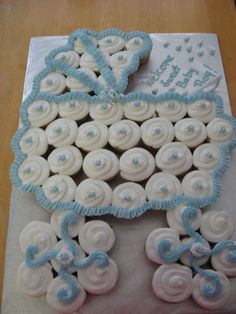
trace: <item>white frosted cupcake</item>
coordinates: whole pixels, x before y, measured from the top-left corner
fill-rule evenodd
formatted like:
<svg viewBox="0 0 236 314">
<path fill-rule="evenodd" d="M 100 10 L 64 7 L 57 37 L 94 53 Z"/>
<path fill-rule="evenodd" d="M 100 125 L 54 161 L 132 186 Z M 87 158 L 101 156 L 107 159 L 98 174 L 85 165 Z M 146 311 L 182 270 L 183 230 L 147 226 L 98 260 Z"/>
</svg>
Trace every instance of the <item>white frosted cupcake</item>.
<svg viewBox="0 0 236 314">
<path fill-rule="evenodd" d="M 123 208 L 130 209 L 141 205 L 145 203 L 146 199 L 146 195 L 144 190 L 142 186 L 136 183 L 131 182 L 127 182 L 119 185 L 114 189 L 113 194 L 112 204 L 115 206 Z"/>
<path fill-rule="evenodd" d="M 112 152 L 108 150 L 104 149 L 100 149 L 89 152 L 84 159 L 83 165 L 83 169 L 86 175 L 91 178 L 96 179 L 105 180 L 109 180 L 113 178 L 118 172 L 120 168 L 119 165 L 119 161 L 115 154 Z"/>
<path fill-rule="evenodd" d="M 87 52 L 83 53 L 80 59 L 80 64 L 81 68 L 90 70 L 94 72 L 99 73 L 100 71 L 100 69 L 94 57 Z M 104 57 L 107 61 L 108 63 L 109 61 L 109 54 L 103 51 L 100 51 Z"/>
<path fill-rule="evenodd" d="M 37 155 L 44 155 L 46 152 L 48 148 L 48 142 L 47 137 L 45 131 L 39 128 L 32 128 L 28 130 L 27 130 L 20 140 L 19 143 L 22 152 L 28 156 Z"/>
<path fill-rule="evenodd" d="M 108 139 L 108 128 L 104 123 L 97 121 L 93 121 L 85 123 L 84 123 L 78 127 L 78 134 L 75 141 L 76 146 L 83 149 L 85 151 L 92 151 L 96 149 L 102 148 L 107 145 Z"/>
<path fill-rule="evenodd" d="M 66 85 L 71 92 L 76 91 L 88 93 L 92 91 L 92 88 L 84 83 L 83 80 L 80 80 L 73 77 L 68 76 L 66 79 Z M 97 77 L 94 72 L 88 69 L 78 69 L 77 72 L 85 74 L 93 80 L 96 81 L 97 79 Z"/>
<path fill-rule="evenodd" d="M 98 41 L 100 48 L 110 54 L 113 54 L 120 51 L 124 48 L 125 44 L 125 42 L 123 38 L 119 36 L 113 35 L 109 35 L 111 36 L 107 36 Z"/>
<path fill-rule="evenodd" d="M 207 132 L 205 126 L 201 121 L 191 118 L 186 118 L 177 122 L 174 127 L 176 139 L 191 148 L 197 147 L 200 144 L 204 142 L 207 136 Z"/>
<path fill-rule="evenodd" d="M 78 68 L 80 63 L 80 58 L 78 54 L 76 52 L 72 51 L 66 51 L 58 53 L 55 57 L 56 60 L 59 60 L 71 67 L 76 68 Z"/>
<path fill-rule="evenodd" d="M 142 181 L 150 177 L 154 171 L 155 167 L 155 161 L 153 156 L 146 150 L 142 148 L 132 148 L 123 153 L 121 157 L 120 158 L 120 173 L 121 177 L 129 181 L 132 181 L 137 182 Z"/>
<path fill-rule="evenodd" d="M 199 171 L 195 170 L 188 173 L 183 179 L 182 183 L 184 194 L 189 196 L 196 197 L 204 197 L 210 195 L 212 191 L 212 178 L 208 173 L 201 171 Z"/>
<path fill-rule="evenodd" d="M 46 197 L 52 202 L 61 202 L 70 201 L 74 200 L 75 195 L 76 185 L 74 181 L 71 177 L 64 175 L 54 175 L 47 179 L 42 186 L 42 188 Z"/>
<path fill-rule="evenodd" d="M 90 115 L 93 120 L 100 121 L 108 125 L 110 125 L 121 120 L 123 116 L 123 105 L 118 103 L 113 104 L 103 103 L 100 103 L 96 104 L 92 104 L 90 107 Z"/>
<path fill-rule="evenodd" d="M 191 117 L 201 121 L 204 123 L 207 123 L 214 119 L 216 115 L 216 107 L 214 102 L 212 101 L 207 100 L 203 99 L 198 99 L 200 100 L 197 100 L 192 103 L 188 104 L 188 115 Z"/>
<path fill-rule="evenodd" d="M 199 170 L 208 172 L 212 172 L 218 165 L 220 161 L 220 151 L 217 145 L 211 143 L 209 144 L 203 144 L 198 147 L 194 150 L 193 157 L 193 165 Z"/>
<path fill-rule="evenodd" d="M 55 94 L 60 94 L 65 91 L 66 87 L 66 81 L 65 76 L 57 72 L 54 72 L 50 73 L 45 77 L 41 80 L 40 85 L 40 92 L 45 92 Z"/>
<path fill-rule="evenodd" d="M 126 69 L 128 65 L 130 65 L 133 55 L 134 54 L 128 51 L 122 51 L 114 54 L 110 57 L 110 65 L 112 69 L 119 70 L 123 70 L 125 67 Z"/>
<path fill-rule="evenodd" d="M 36 186 L 41 185 L 48 179 L 50 171 L 48 162 L 43 157 L 37 156 L 29 156 L 22 162 L 18 169 L 18 176 L 24 185 L 25 184 L 29 184 L 34 185 Z"/>
<path fill-rule="evenodd" d="M 133 38 L 127 41 L 125 45 L 125 47 L 127 50 L 135 53 L 136 52 L 142 48 L 143 48 L 144 44 L 144 42 L 142 38 L 138 37 L 133 37 Z"/>
<path fill-rule="evenodd" d="M 75 142 L 76 136 L 77 136 L 78 128 L 76 122 L 72 120 L 68 119 L 60 118 L 50 123 L 47 127 L 45 131 L 47 135 L 48 141 L 48 143 L 56 147 L 62 147 L 70 145 Z"/>
<path fill-rule="evenodd" d="M 124 151 L 133 147 L 137 145 L 140 140 L 140 129 L 138 125 L 133 121 L 129 120 L 122 120 L 118 122 L 109 127 L 109 144 L 113 147 L 120 151 Z"/>
<path fill-rule="evenodd" d="M 188 147 L 185 145 L 181 143 L 175 142 L 176 143 L 172 143 L 166 144 L 160 148 L 155 157 L 157 167 L 163 171 L 174 175 L 181 175 L 183 174 L 192 167 L 192 154 Z"/>
<path fill-rule="evenodd" d="M 148 200 L 168 200 L 173 198 L 178 195 L 182 195 L 182 187 L 180 182 L 177 177 L 168 173 L 159 172 L 151 176 L 147 182 L 145 188 L 145 190 Z"/>
<path fill-rule="evenodd" d="M 83 44 L 79 38 L 75 40 L 74 43 L 74 51 L 80 54 L 84 53 L 86 50 L 85 46 Z M 98 40 L 97 42 L 96 38 L 90 36 L 90 40 L 91 39 L 93 44 L 96 46 L 98 45 Z"/>
<path fill-rule="evenodd" d="M 152 103 L 146 101 L 140 100 L 136 100 L 124 104 L 124 113 L 125 117 L 131 120 L 137 121 L 138 122 L 142 122 L 154 116 L 155 110 L 155 105 Z"/>
<path fill-rule="evenodd" d="M 230 140 L 230 139 L 233 135 L 233 127 L 231 123 L 228 120 L 220 118 L 214 118 L 207 126 L 207 131 L 210 142 L 217 144 L 223 144 Z"/>
<path fill-rule="evenodd" d="M 30 122 L 32 127 L 41 127 L 45 126 L 53 120 L 55 119 L 58 114 L 58 107 L 57 103 L 45 101 L 46 100 L 39 100 L 32 102 L 27 108 L 28 119 Z"/>
<path fill-rule="evenodd" d="M 227 276 L 232 277 L 230 276 L 235 277 L 236 275 L 236 265 L 234 257 L 235 256 L 234 254 L 235 250 L 236 242 L 231 243 L 233 244 L 234 248 L 230 248 L 226 246 L 223 250 L 211 256 L 211 263 L 214 269 L 215 269 L 222 272 Z"/>
<path fill-rule="evenodd" d="M 73 175 L 77 173 L 81 168 L 83 159 L 82 155 L 78 148 L 77 148 L 73 146 L 66 146 L 64 147 L 59 147 L 52 151 L 48 157 L 48 161 L 51 172 L 56 173 L 54 174 L 70 175 L 68 176 Z"/>
<path fill-rule="evenodd" d="M 175 122 L 185 117 L 187 113 L 187 105 L 183 102 L 182 102 L 175 100 L 171 99 L 158 103 L 156 106 L 156 110 L 160 117 L 163 117 L 168 119 L 173 122 Z"/>
<path fill-rule="evenodd" d="M 153 118 L 144 122 L 141 126 L 141 136 L 143 141 L 145 145 L 152 147 L 155 149 L 159 148 L 165 144 L 172 142 L 174 138 L 174 129 L 172 124 L 168 119 L 162 118 Z"/>
<path fill-rule="evenodd" d="M 88 102 L 80 100 L 73 100 L 69 101 L 65 101 L 60 103 L 59 106 L 59 115 L 63 118 L 67 118 L 72 120 L 76 120 L 76 121 L 84 119 L 89 113 L 90 109 L 90 105 Z"/>
<path fill-rule="evenodd" d="M 77 201 L 83 205 L 84 206 L 89 208 L 92 207 L 92 208 L 106 206 L 110 205 L 112 201 L 112 191 L 109 185 L 105 182 L 101 180 L 91 179 L 84 179 L 78 186 L 76 190 L 75 199 Z"/>
</svg>

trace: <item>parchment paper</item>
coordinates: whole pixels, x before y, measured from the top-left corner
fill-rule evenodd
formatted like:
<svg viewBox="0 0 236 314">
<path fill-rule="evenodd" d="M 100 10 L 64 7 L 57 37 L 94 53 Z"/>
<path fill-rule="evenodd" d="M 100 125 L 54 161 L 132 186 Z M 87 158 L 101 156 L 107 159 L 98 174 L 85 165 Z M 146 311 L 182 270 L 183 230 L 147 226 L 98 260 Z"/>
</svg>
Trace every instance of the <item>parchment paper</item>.
<svg viewBox="0 0 236 314">
<path fill-rule="evenodd" d="M 115 231 L 116 237 L 115 245 L 109 253 L 110 257 L 117 263 L 119 270 L 118 284 L 110 293 L 101 296 L 87 295 L 87 300 L 78 312 L 80 314 L 168 314 L 193 314 L 212 313 L 197 306 L 191 298 L 180 304 L 174 304 L 166 303 L 155 297 L 151 285 L 152 276 L 158 266 L 146 259 L 144 248 L 145 241 L 149 233 L 156 228 L 166 226 L 165 212 L 151 211 L 141 217 L 130 220 L 120 219 L 110 216 L 105 216 L 101 218 L 107 221 Z M 19 234 L 28 223 L 35 220 L 49 221 L 49 214 L 37 204 L 33 195 L 19 190 L 13 187 L 11 197 L 9 213 L 10 213 L 6 252 L 3 294 L 2 314 L 42 314 L 57 314 L 47 304 L 44 296 L 36 298 L 27 296 L 17 291 L 15 281 L 17 269 L 23 260 L 23 255 L 19 249 L 18 242 Z M 226 111 L 230 112 L 229 102 L 223 70 L 216 36 L 212 34 L 156 34 L 151 36 L 154 41 L 154 48 L 151 55 L 149 64 L 146 68 L 146 73 L 160 64 L 166 50 L 160 48 L 163 43 L 183 40 L 186 36 L 190 36 L 193 43 L 198 43 L 201 38 L 215 49 L 215 69 L 222 78 L 216 90 L 224 99 Z M 32 78 L 44 66 L 43 57 L 53 48 L 65 44 L 67 37 L 63 36 L 55 37 L 40 37 L 31 39 L 24 91 L 24 97 L 30 92 Z M 236 173 L 236 150 L 232 154 L 232 162 L 230 168 L 223 178 L 223 190 L 222 197 L 212 208 L 219 210 L 227 210 L 236 222 L 236 212 L 235 208 L 236 198 L 233 190 Z M 230 279 L 233 288 L 230 302 L 223 309 L 213 313 L 220 313 L 231 314 L 236 313 L 236 303 L 233 297 L 236 293 L 236 279 Z M 236 240 L 236 231 L 231 238 Z M 137 88 L 135 82 L 133 83 L 133 89 Z"/>
</svg>

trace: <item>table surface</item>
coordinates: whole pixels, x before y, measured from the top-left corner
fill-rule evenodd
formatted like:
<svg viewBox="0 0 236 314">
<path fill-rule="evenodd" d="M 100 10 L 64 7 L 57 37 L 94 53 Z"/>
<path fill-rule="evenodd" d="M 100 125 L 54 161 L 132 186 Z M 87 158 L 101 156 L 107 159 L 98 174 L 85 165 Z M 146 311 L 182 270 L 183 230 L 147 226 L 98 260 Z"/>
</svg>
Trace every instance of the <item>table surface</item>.
<svg viewBox="0 0 236 314">
<path fill-rule="evenodd" d="M 19 117 L 19 106 L 21 102 L 28 50 L 30 38 L 36 36 L 59 35 L 68 35 L 77 28 L 88 28 L 99 31 L 112 27 L 119 28 L 125 31 L 140 30 L 153 33 L 202 32 L 216 33 L 218 36 L 233 114 L 236 116 L 236 69 L 234 57 L 236 49 L 236 27 L 235 8 L 233 0 L 97 0 L 40 0 L 0 0 L 0 113 L 1 120 L 0 129 L 0 141 L 1 145 L 0 162 L 0 280 L 0 298 L 2 294 L 2 285 L 5 247 L 8 220 L 11 185 L 9 178 L 9 167 L 14 157 L 11 151 L 10 144 L 11 137 L 17 129 Z"/>
</svg>

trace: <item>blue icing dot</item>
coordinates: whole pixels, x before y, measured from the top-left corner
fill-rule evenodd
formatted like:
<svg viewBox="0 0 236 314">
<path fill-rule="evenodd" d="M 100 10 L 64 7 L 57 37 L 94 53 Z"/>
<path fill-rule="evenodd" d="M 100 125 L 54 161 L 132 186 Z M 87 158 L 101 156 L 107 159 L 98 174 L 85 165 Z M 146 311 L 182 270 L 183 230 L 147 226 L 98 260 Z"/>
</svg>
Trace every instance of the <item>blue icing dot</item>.
<svg viewBox="0 0 236 314">
<path fill-rule="evenodd" d="M 136 38 L 134 41 L 134 44 L 138 46 L 139 44 L 140 46 L 140 42 L 141 43 L 139 39 Z"/>
<path fill-rule="evenodd" d="M 132 197 L 128 194 L 126 194 L 121 197 L 123 201 L 124 200 L 128 202 L 132 201 Z"/>
<path fill-rule="evenodd" d="M 139 165 L 139 159 L 137 158 L 133 158 L 131 162 L 133 165 Z"/>
<path fill-rule="evenodd" d="M 119 128 L 118 127 L 117 132 L 118 134 L 125 135 L 127 132 L 127 130 L 123 127 Z"/>
<path fill-rule="evenodd" d="M 112 39 L 111 38 L 107 38 L 106 41 L 107 44 L 112 44 Z"/>
<path fill-rule="evenodd" d="M 225 126 L 221 126 L 218 131 L 219 134 L 225 134 L 226 132 L 226 127 Z"/>
<path fill-rule="evenodd" d="M 61 154 L 60 156 L 59 154 L 58 161 L 65 161 L 66 159 L 66 158 L 65 154 Z"/>
<path fill-rule="evenodd" d="M 29 167 L 28 167 L 24 170 L 24 174 L 31 174 L 32 172 L 31 168 Z"/>
<path fill-rule="evenodd" d="M 186 127 L 186 130 L 189 132 L 193 132 L 194 130 L 194 126 L 192 125 L 190 125 Z"/>
<path fill-rule="evenodd" d="M 179 153 L 174 152 L 172 154 L 171 152 L 170 159 L 173 160 L 178 160 L 179 159 L 178 154 Z"/>
<path fill-rule="evenodd" d="M 58 193 L 59 192 L 59 188 L 57 186 L 53 186 L 50 188 L 50 192 L 54 193 Z"/>
<path fill-rule="evenodd" d="M 212 48 L 209 52 L 209 53 L 210 56 L 214 56 L 215 54 L 215 50 L 213 49 Z"/>
<path fill-rule="evenodd" d="M 176 47 L 176 51 L 181 51 L 182 47 L 181 45 L 180 45 Z"/>
<path fill-rule="evenodd" d="M 154 129 L 155 134 L 160 134 L 162 131 L 160 127 L 158 127 Z"/>
<path fill-rule="evenodd" d="M 25 138 L 24 142 L 27 144 L 28 144 L 32 143 L 33 139 L 32 136 L 27 136 L 29 137 Z"/>
<path fill-rule="evenodd" d="M 54 128 L 53 132 L 56 133 L 61 133 L 62 131 L 62 127 L 58 126 L 59 127 Z"/>
<path fill-rule="evenodd" d="M 75 108 L 76 106 L 75 102 L 73 102 L 69 104 L 70 109 L 71 108 Z"/>
<path fill-rule="evenodd" d="M 175 103 L 168 103 L 168 108 L 173 109 L 177 106 L 176 105 Z"/>
<path fill-rule="evenodd" d="M 198 56 L 201 57 L 205 54 L 204 53 L 203 51 L 199 52 L 198 51 Z"/>
<path fill-rule="evenodd" d="M 100 166 L 102 162 L 101 161 L 100 159 L 99 159 L 95 161 L 95 166 Z"/>
<path fill-rule="evenodd" d="M 38 105 L 36 108 L 37 113 L 38 112 L 40 112 L 44 111 L 44 106 L 42 105 Z"/>
<path fill-rule="evenodd" d="M 192 49 L 192 47 L 188 47 L 187 49 L 186 47 L 186 51 L 189 53 L 191 53 Z"/>
<path fill-rule="evenodd" d="M 203 46 L 203 42 L 202 41 L 198 43 L 198 47 L 201 48 Z"/>
<path fill-rule="evenodd" d="M 141 102 L 139 101 L 135 101 L 133 104 L 133 105 L 135 108 L 139 108 L 141 106 Z"/>
<path fill-rule="evenodd" d="M 87 130 L 86 135 L 89 137 L 94 137 L 95 136 L 95 132 L 92 130 Z"/>
<path fill-rule="evenodd" d="M 188 60 L 189 62 L 193 62 L 194 61 L 194 57 L 189 57 Z"/>
<path fill-rule="evenodd" d="M 195 183 L 193 187 L 194 189 L 198 191 L 202 191 L 204 188 L 204 186 L 200 183 Z"/>
<path fill-rule="evenodd" d="M 163 45 L 164 48 L 166 48 L 171 44 L 169 42 L 165 42 Z"/>
<path fill-rule="evenodd" d="M 188 43 L 190 41 L 190 37 L 186 37 L 184 40 L 185 43 Z"/>
<path fill-rule="evenodd" d="M 52 86 L 53 82 L 51 79 L 47 79 L 46 82 L 48 86 Z"/>
<path fill-rule="evenodd" d="M 95 199 L 97 195 L 96 196 L 96 192 L 92 191 L 89 191 L 88 193 L 88 197 L 94 199 Z"/>
<path fill-rule="evenodd" d="M 169 190 L 166 185 L 162 185 L 160 188 L 160 190 L 162 193 L 166 193 L 170 191 Z"/>
<path fill-rule="evenodd" d="M 123 61 L 124 60 L 124 56 L 123 55 L 119 55 L 117 58 L 118 61 Z"/>
</svg>

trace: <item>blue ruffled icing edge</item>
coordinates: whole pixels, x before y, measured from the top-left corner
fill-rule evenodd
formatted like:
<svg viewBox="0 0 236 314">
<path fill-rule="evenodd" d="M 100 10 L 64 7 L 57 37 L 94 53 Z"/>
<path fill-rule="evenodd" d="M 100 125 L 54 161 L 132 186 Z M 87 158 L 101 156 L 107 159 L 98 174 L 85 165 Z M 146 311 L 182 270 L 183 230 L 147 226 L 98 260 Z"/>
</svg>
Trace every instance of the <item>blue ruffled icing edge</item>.
<svg viewBox="0 0 236 314">
<path fill-rule="evenodd" d="M 155 95 L 137 92 L 121 96 L 120 100 L 123 104 L 128 101 L 139 100 L 144 100 L 155 103 L 172 99 L 180 101 L 187 104 L 200 99 L 214 101 L 216 105 L 216 116 L 226 119 L 232 124 L 234 132 L 230 140 L 226 143 L 219 146 L 221 159 L 219 164 L 211 175 L 212 179 L 212 191 L 210 195 L 200 198 L 195 198 L 185 195 L 179 195 L 169 200 L 155 200 L 147 201 L 143 204 L 137 207 L 128 210 L 123 208 L 112 205 L 102 207 L 88 208 L 84 207 L 78 202 L 73 201 L 67 202 L 51 202 L 44 194 L 42 187 L 30 185 L 23 185 L 18 175 L 18 169 L 21 163 L 27 157 L 22 152 L 19 145 L 19 140 L 30 127 L 30 123 L 27 117 L 27 107 L 33 100 L 40 99 L 51 101 L 59 102 L 71 99 L 80 99 L 85 100 L 92 104 L 99 101 L 99 97 L 92 97 L 83 93 L 75 92 L 74 93 L 66 94 L 58 96 L 47 93 L 40 93 L 34 96 L 30 95 L 23 103 L 21 107 L 21 118 L 24 126 L 18 130 L 12 140 L 12 148 L 15 153 L 16 158 L 11 167 L 10 172 L 11 179 L 14 185 L 24 191 L 33 192 L 38 202 L 42 207 L 47 209 L 51 212 L 58 210 L 70 209 L 79 214 L 85 216 L 101 216 L 107 214 L 111 214 L 117 217 L 129 219 L 140 216 L 150 209 L 155 210 L 169 210 L 181 203 L 198 208 L 202 208 L 215 203 L 220 196 L 222 188 L 221 183 L 221 177 L 229 167 L 230 163 L 230 152 L 236 145 L 236 120 L 231 116 L 225 114 L 223 110 L 223 101 L 221 97 L 213 93 L 202 92 L 191 95 L 183 95 L 175 93 L 167 93 Z"/>
</svg>

